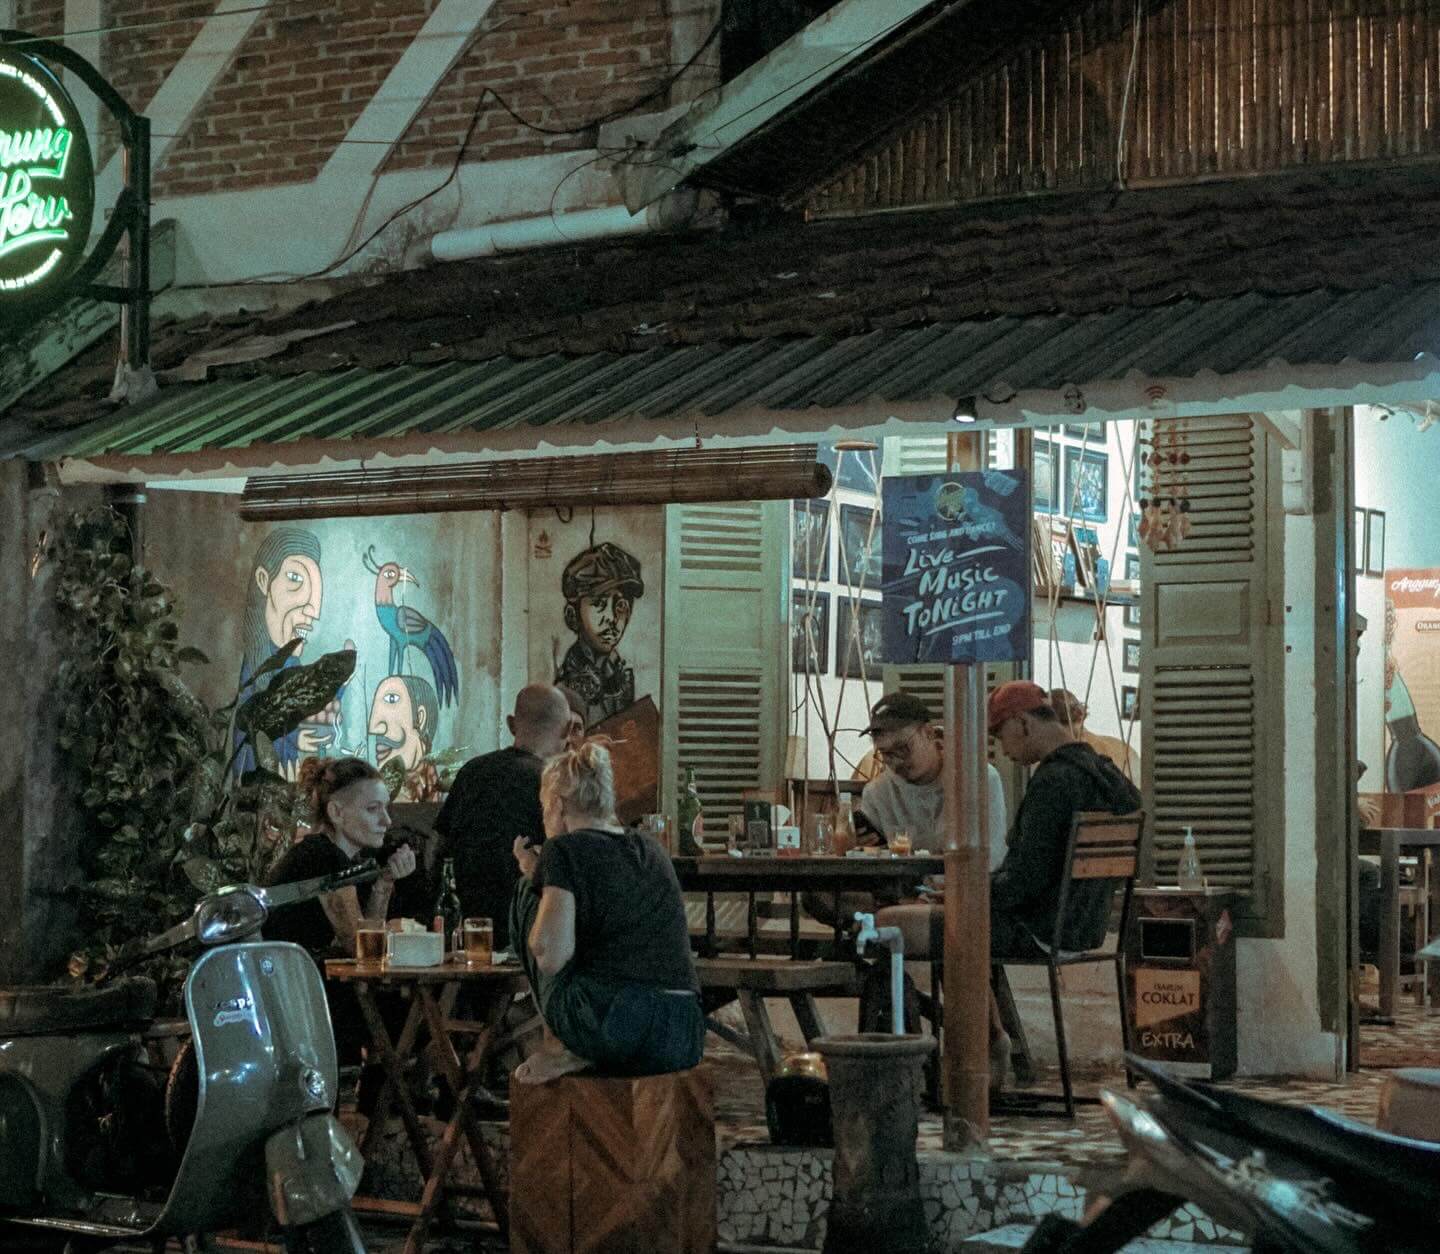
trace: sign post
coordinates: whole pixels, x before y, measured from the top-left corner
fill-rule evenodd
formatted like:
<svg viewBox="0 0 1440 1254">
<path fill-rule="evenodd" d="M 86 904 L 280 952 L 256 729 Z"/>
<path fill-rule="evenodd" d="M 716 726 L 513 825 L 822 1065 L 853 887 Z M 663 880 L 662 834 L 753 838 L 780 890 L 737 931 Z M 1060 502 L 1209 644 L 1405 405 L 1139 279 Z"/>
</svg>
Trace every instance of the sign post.
<svg viewBox="0 0 1440 1254">
<path fill-rule="evenodd" d="M 887 479 L 884 486 L 883 603 L 886 662 L 905 664 L 942 662 L 949 666 L 945 694 L 946 771 L 944 776 L 946 829 L 944 1088 L 946 1149 L 959 1150 L 980 1147 L 989 1133 L 990 947 L 984 662 L 1026 660 L 1031 646 L 1028 474 L 1020 471 L 984 471 L 984 435 L 952 441 L 950 474 Z"/>
</svg>

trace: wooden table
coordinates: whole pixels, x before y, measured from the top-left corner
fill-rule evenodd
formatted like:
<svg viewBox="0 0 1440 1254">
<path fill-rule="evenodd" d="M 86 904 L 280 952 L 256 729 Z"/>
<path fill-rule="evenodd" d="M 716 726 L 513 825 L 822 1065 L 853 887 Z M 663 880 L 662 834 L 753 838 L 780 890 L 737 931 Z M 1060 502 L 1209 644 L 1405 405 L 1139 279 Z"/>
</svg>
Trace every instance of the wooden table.
<svg viewBox="0 0 1440 1254">
<path fill-rule="evenodd" d="M 799 957 L 799 895 L 808 892 L 839 894 L 843 892 L 874 892 L 888 888 L 902 891 L 927 875 L 944 874 L 943 855 L 825 856 L 784 857 L 772 854 L 740 856 L 674 857 L 673 862 L 682 890 L 707 893 L 706 932 L 702 953 L 712 957 L 716 951 L 714 897 L 715 892 L 742 892 L 748 894 L 748 945 L 751 958 L 756 956 L 758 933 L 755 893 L 763 891 L 790 892 L 790 929 L 791 957 Z M 842 937 L 842 921 L 837 917 L 834 930 L 837 947 Z"/>
<path fill-rule="evenodd" d="M 1393 1022 L 1399 981 L 1400 949 L 1400 904 L 1399 859 L 1403 851 L 1416 851 L 1424 859 L 1427 854 L 1440 849 L 1440 829 L 1386 828 L 1365 828 L 1360 831 L 1359 852 L 1363 854 L 1379 854 L 1381 861 L 1381 905 L 1379 951 L 1379 1016 L 1382 1021 Z"/>
<path fill-rule="evenodd" d="M 373 1150 L 393 1103 L 397 1104 L 425 1184 L 417 1214 L 405 1243 L 404 1254 L 421 1254 L 429 1226 L 444 1199 L 449 1172 L 463 1136 L 468 1142 L 482 1179 L 483 1190 L 503 1235 L 507 1230 L 507 1207 L 500 1173 L 470 1111 L 470 1099 L 483 1077 L 485 1065 L 498 1039 L 498 1029 L 517 994 L 528 990 L 528 980 L 518 966 L 468 968 L 458 962 L 430 967 L 362 966 L 351 960 L 329 960 L 324 968 L 328 980 L 352 985 L 387 1077 L 360 1148 L 367 1159 Z M 454 1110 L 433 1158 L 404 1079 L 404 1064 L 417 1053 L 422 1027 L 429 1033 L 433 1060 L 454 1097 Z M 398 1040 L 392 1040 L 374 999 L 376 990 L 411 990 L 411 1006 Z M 467 1021 L 451 1018 L 460 990 L 467 989 L 478 1004 L 478 1017 Z M 469 1036 L 475 1040 L 462 1055 L 455 1038 Z"/>
</svg>

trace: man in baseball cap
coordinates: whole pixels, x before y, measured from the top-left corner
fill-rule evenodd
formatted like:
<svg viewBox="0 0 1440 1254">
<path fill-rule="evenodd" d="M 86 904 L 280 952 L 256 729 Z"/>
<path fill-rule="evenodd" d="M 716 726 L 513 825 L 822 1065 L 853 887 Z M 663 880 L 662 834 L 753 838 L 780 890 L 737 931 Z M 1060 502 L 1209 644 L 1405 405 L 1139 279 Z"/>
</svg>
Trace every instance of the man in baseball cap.
<svg viewBox="0 0 1440 1254">
<path fill-rule="evenodd" d="M 1034 956 L 1036 939 L 1048 945 L 1053 937 L 1060 884 L 1074 814 L 1092 809 L 1126 814 L 1141 807 L 1141 795 L 1116 767 L 1087 744 L 1077 741 L 1050 703 L 1046 691 L 1028 680 L 1003 683 L 991 694 L 987 709 L 988 729 L 1008 758 L 1034 768 L 1010 832 L 1005 860 L 991 880 L 992 956 Z M 1098 880 L 1072 882 L 1061 935 L 1061 946 L 1068 950 L 1092 949 L 1103 941 L 1110 912 L 1113 881 Z"/>
</svg>

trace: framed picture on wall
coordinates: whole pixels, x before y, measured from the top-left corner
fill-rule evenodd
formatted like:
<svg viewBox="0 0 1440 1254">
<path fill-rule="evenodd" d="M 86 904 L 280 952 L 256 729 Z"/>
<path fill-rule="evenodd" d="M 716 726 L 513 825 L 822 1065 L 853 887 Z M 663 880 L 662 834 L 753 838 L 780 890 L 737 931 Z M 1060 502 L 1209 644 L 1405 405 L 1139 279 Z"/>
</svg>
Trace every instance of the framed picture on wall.
<svg viewBox="0 0 1440 1254">
<path fill-rule="evenodd" d="M 1098 446 L 1104 442 L 1104 429 L 1100 424 L 1065 424 L 1063 428 L 1065 436 L 1079 440 L 1087 440 Z"/>
<path fill-rule="evenodd" d="M 1140 711 L 1137 686 L 1124 685 L 1121 691 L 1121 718 L 1126 721 L 1135 721 L 1139 719 Z"/>
<path fill-rule="evenodd" d="M 1036 439 L 1033 444 L 1033 491 L 1034 511 L 1052 513 L 1057 509 L 1059 470 L 1057 446 L 1049 441 Z"/>
<path fill-rule="evenodd" d="M 1140 641 L 1133 639 L 1123 639 L 1122 670 L 1126 673 L 1140 673 Z"/>
<path fill-rule="evenodd" d="M 1124 578 L 1128 581 L 1135 581 L 1140 579 L 1140 558 L 1138 553 L 1132 552 L 1127 552 L 1125 557 Z"/>
<path fill-rule="evenodd" d="M 1065 451 L 1064 486 L 1060 512 L 1073 513 L 1073 517 L 1096 521 L 1105 521 L 1108 516 L 1108 455 L 1103 452 L 1067 447 Z"/>
<path fill-rule="evenodd" d="M 796 580 L 824 581 L 830 578 L 830 537 L 827 524 L 829 507 L 826 501 L 797 500 L 792 505 L 792 575 Z"/>
<path fill-rule="evenodd" d="M 1357 574 L 1366 574 L 1368 551 L 1367 540 L 1367 526 L 1369 511 L 1362 507 L 1356 507 L 1353 512 L 1354 518 L 1353 547 L 1352 551 L 1354 568 Z"/>
<path fill-rule="evenodd" d="M 791 640 L 792 652 L 792 672 L 824 674 L 828 669 L 829 650 L 830 596 L 827 592 L 815 594 L 812 609 L 810 593 L 794 589 L 792 596 Z"/>
<path fill-rule="evenodd" d="M 1367 510 L 1365 573 L 1372 576 L 1382 576 L 1385 568 L 1385 537 L 1386 517 L 1384 511 L 1374 510 Z"/>
<path fill-rule="evenodd" d="M 862 679 L 862 661 L 864 678 L 872 682 L 880 677 L 882 668 L 883 630 L 882 606 L 880 601 L 863 601 L 859 604 L 858 633 L 852 640 L 852 599 L 843 595 L 837 598 L 835 656 L 835 676 Z"/>
<path fill-rule="evenodd" d="M 841 581 L 879 590 L 881 576 L 881 550 L 882 530 L 875 511 L 856 505 L 843 504 L 840 508 L 840 549 L 838 559 Z"/>
<path fill-rule="evenodd" d="M 1128 628 L 1140 628 L 1142 624 L 1140 604 L 1125 604 L 1123 611 L 1123 625 Z"/>
<path fill-rule="evenodd" d="M 1131 512 L 1128 519 L 1128 544 L 1130 548 L 1138 549 L 1139 545 L 1139 535 L 1138 531 L 1140 516 L 1137 512 Z"/>
</svg>

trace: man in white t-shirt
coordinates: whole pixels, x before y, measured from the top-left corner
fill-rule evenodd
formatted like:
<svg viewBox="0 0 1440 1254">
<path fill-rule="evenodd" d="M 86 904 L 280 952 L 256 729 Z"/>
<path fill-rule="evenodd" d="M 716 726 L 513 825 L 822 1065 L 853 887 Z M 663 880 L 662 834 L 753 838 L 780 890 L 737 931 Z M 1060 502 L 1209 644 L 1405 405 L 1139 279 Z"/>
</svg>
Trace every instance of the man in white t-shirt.
<svg viewBox="0 0 1440 1254">
<path fill-rule="evenodd" d="M 920 698 L 901 692 L 887 694 L 873 707 L 867 732 L 872 738 L 876 757 L 886 768 L 865 786 L 859 808 L 869 826 L 888 842 L 897 831 L 909 832 L 913 848 L 938 852 L 945 846 L 943 769 L 944 747 L 941 729 L 934 726 L 929 709 Z M 994 765 L 987 766 L 988 823 L 987 836 L 990 869 L 995 869 L 1003 861 L 1006 850 L 1007 815 L 1002 780 Z"/>
<path fill-rule="evenodd" d="M 871 722 L 865 733 L 873 737 L 875 757 L 885 768 L 865 785 L 855 819 L 861 843 L 887 844 L 898 831 L 910 834 L 912 849 L 939 853 L 945 848 L 943 767 L 944 749 L 941 729 L 933 725 L 927 704 L 913 695 L 897 692 L 882 697 L 871 710 Z M 999 772 L 991 764 L 987 771 L 988 823 L 986 828 L 990 869 L 998 867 L 1005 858 L 1007 819 L 1003 788 Z M 843 926 L 858 912 L 896 904 L 914 894 L 910 893 L 840 893 L 837 907 Z M 806 893 L 801 898 L 806 911 L 823 922 L 834 923 L 837 910 L 836 894 Z"/>
</svg>

